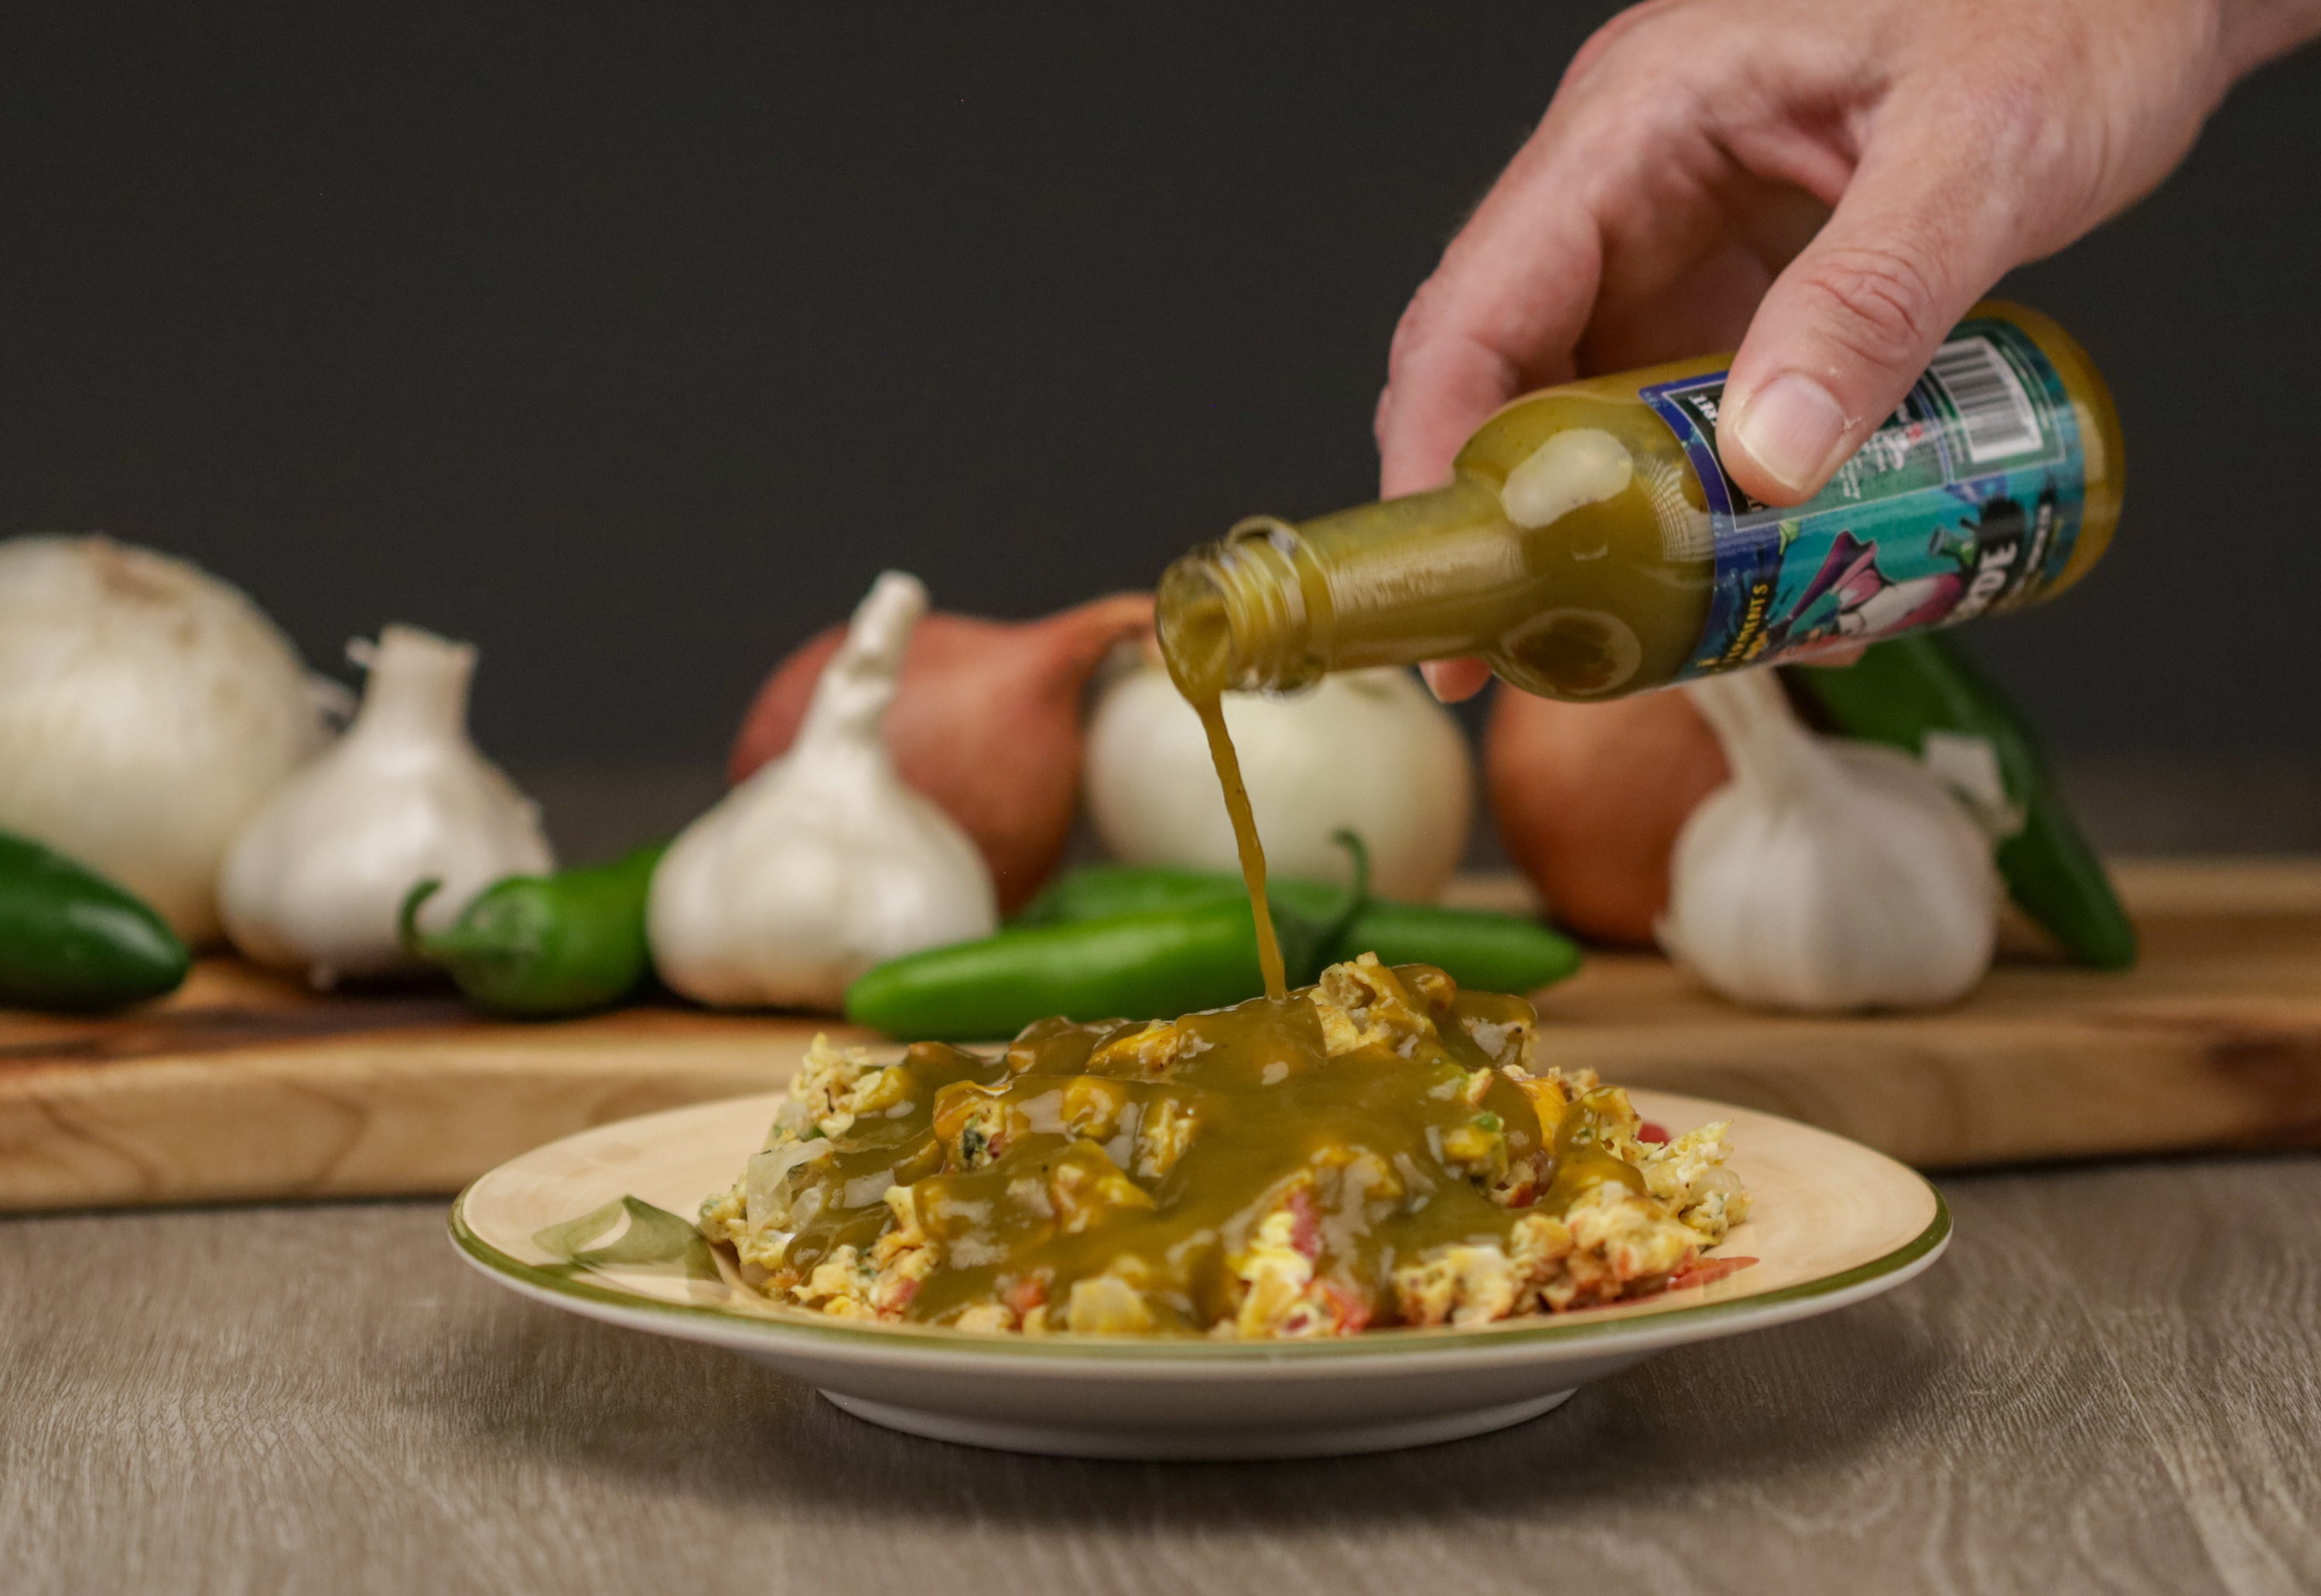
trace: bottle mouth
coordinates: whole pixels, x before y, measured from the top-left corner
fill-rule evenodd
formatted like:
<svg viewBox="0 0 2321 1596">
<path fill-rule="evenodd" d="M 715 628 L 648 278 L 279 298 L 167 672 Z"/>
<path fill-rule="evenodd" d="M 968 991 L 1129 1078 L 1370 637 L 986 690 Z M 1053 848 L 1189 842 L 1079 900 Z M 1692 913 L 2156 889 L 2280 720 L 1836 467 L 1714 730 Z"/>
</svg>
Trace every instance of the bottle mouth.
<svg viewBox="0 0 2321 1596">
<path fill-rule="evenodd" d="M 1296 528 L 1273 517 L 1253 517 L 1238 524 L 1224 539 L 1198 546 L 1171 564 L 1161 579 L 1157 596 L 1156 628 L 1164 660 L 1179 691 L 1196 703 L 1228 690 L 1286 691 L 1309 684 L 1322 674 L 1320 662 L 1311 658 L 1304 593 L 1294 556 L 1299 542 Z"/>
<path fill-rule="evenodd" d="M 1211 698 L 1233 685 L 1235 651 L 1223 584 L 1215 567 L 1223 545 L 1214 543 L 1200 546 L 1171 563 L 1161 579 L 1156 599 L 1156 630 L 1164 661 L 1176 686 L 1189 699 Z"/>
</svg>

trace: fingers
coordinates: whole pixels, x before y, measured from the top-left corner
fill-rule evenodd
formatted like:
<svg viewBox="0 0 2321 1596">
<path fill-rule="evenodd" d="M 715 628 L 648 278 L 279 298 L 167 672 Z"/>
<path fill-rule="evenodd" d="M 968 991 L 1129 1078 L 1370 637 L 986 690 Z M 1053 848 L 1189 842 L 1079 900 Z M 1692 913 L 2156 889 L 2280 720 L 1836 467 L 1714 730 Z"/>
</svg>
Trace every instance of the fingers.
<svg viewBox="0 0 2321 1596">
<path fill-rule="evenodd" d="M 1726 469 L 1745 490 L 1770 505 L 1794 505 L 1812 497 L 1906 395 L 1954 323 L 2021 257 L 2023 185 L 1996 173 L 2012 165 L 1996 151 L 2010 141 L 2007 130 L 1979 128 L 1971 115 L 1946 122 L 1900 118 L 1876 137 L 1827 225 L 1774 281 L 1732 366 L 1716 442 Z"/>
<path fill-rule="evenodd" d="M 1490 669 L 1480 659 L 1457 658 L 1427 661 L 1421 666 L 1422 673 L 1437 700 L 1445 704 L 1456 703 L 1472 697 L 1482 689 L 1490 679 Z"/>
<path fill-rule="evenodd" d="M 1449 479 L 1455 453 L 1481 422 L 1518 391 L 1518 379 L 1507 357 L 1479 342 L 1471 333 L 1430 330 L 1412 352 L 1391 360 L 1388 385 L 1380 393 L 1373 426 L 1380 458 L 1380 497 L 1391 498 L 1436 487 Z"/>
<path fill-rule="evenodd" d="M 1381 496 L 1392 497 L 1434 487 L 1446 480 L 1457 449 L 1494 410 L 1525 388 L 1569 378 L 1571 354 L 1595 300 L 1601 250 L 1594 223 L 1564 174 L 1567 147 L 1552 135 L 1552 116 L 1502 177 L 1404 313 L 1390 350 L 1388 382 L 1378 404 L 1374 427 L 1381 455 Z"/>
</svg>

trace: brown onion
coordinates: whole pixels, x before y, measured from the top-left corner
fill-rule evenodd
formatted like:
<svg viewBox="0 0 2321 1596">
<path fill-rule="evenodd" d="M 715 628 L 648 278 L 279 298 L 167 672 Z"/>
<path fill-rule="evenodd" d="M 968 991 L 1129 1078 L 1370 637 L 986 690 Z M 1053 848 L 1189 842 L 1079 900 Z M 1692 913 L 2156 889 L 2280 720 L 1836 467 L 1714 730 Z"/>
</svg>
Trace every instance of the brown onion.
<svg viewBox="0 0 2321 1596">
<path fill-rule="evenodd" d="M 1655 923 L 1668 903 L 1670 861 L 1678 832 L 1697 806 L 1727 780 L 1728 769 L 1714 732 L 1683 693 L 1663 690 L 1595 704 L 1561 703 L 1500 686 L 1489 718 L 1484 748 L 1487 789 L 1501 838 L 1510 856 L 1542 894 L 1554 920 L 1584 936 L 1613 944 L 1651 945 Z"/>
<path fill-rule="evenodd" d="M 991 870 L 1003 913 L 1026 902 L 1052 872 L 1069 839 L 1079 799 L 1085 739 L 1081 699 L 1088 679 L 1115 642 L 1150 625 L 1152 599 L 1142 593 L 1103 597 L 1034 622 L 1009 623 L 938 612 L 922 620 L 908 644 L 897 698 L 885 720 L 886 739 L 903 780 L 940 806 L 971 835 Z M 800 647 L 769 677 L 745 716 L 729 762 L 729 778 L 736 783 L 787 748 L 797 731 L 816 679 L 844 634 L 836 626 Z"/>
</svg>

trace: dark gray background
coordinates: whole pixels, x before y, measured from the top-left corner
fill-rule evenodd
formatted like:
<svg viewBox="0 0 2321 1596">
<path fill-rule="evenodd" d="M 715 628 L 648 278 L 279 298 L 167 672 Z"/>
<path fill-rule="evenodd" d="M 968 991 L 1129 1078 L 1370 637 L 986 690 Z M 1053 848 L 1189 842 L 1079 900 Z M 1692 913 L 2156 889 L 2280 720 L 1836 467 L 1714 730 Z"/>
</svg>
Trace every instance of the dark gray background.
<svg viewBox="0 0 2321 1596">
<path fill-rule="evenodd" d="M 1182 546 L 1257 508 L 1300 515 L 1370 495 L 1369 420 L 1392 322 L 1451 231 L 1542 110 L 1564 61 L 1608 5 L 1239 8 L 533 6 L 243 9 L 232 24 L 86 7 L 11 8 L 0 41 L 0 531 L 101 528 L 192 556 L 245 586 L 324 664 L 350 634 L 404 618 L 484 643 L 476 719 L 486 745 L 516 766 L 713 765 L 753 682 L 793 642 L 842 613 L 880 565 L 918 570 L 947 606 L 1021 616 L 1150 579 Z M 2130 438 L 2129 507 L 2116 552 L 2089 586 L 2052 609 L 1978 625 L 1973 637 L 2076 762 L 2284 769 L 2321 755 L 2309 612 L 2321 572 L 2313 515 L 2321 59 L 2308 54 L 2244 87 L 2172 183 L 2131 215 L 2008 287 L 2078 331 L 2112 378 Z"/>
</svg>

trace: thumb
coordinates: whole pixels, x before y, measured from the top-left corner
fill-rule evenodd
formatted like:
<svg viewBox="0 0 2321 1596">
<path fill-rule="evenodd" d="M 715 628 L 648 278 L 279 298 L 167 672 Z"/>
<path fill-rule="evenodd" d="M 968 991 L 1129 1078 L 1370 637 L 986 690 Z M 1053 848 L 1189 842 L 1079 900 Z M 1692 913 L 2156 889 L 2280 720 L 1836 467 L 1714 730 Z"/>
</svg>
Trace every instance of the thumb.
<svg viewBox="0 0 2321 1596">
<path fill-rule="evenodd" d="M 1791 506 L 1811 497 L 1903 399 L 1953 324 L 2019 259 L 2018 186 L 1986 155 L 1929 159 L 1928 150 L 1971 144 L 1954 127 L 1937 139 L 1923 123 L 1873 144 L 1827 223 L 1768 290 L 1730 370 L 1717 435 L 1719 457 L 1739 486 L 1765 503 Z"/>
</svg>

